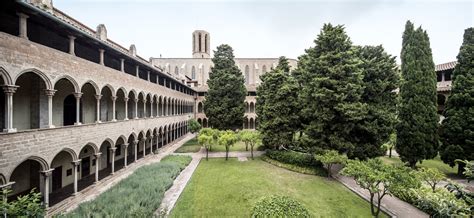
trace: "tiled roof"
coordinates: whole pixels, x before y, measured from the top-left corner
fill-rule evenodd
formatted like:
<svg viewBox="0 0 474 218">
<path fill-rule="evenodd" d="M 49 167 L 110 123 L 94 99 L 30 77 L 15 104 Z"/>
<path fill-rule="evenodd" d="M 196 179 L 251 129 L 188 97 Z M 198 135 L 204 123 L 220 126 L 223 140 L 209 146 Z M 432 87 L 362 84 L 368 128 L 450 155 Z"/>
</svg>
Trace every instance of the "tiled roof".
<svg viewBox="0 0 474 218">
<path fill-rule="evenodd" d="M 451 61 L 453 62 L 449 62 L 441 64 L 435 65 L 435 71 L 442 71 L 450 69 L 454 69 L 455 65 L 456 67 L 457 61 Z"/>
</svg>

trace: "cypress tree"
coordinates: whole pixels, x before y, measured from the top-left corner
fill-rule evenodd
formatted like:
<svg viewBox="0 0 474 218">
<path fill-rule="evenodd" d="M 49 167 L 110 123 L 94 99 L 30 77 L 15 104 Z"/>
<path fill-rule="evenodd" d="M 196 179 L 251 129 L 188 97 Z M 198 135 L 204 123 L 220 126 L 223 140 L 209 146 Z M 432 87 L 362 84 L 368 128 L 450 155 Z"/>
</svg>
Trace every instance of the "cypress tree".
<svg viewBox="0 0 474 218">
<path fill-rule="evenodd" d="M 288 61 L 285 57 L 280 57 L 278 66 L 269 72 L 261 76 L 262 83 L 257 89 L 257 98 L 256 111 L 259 121 L 259 128 L 258 128 L 262 135 L 262 143 L 267 147 L 271 147 L 276 148 L 281 146 L 288 147 L 292 142 L 293 136 L 296 130 L 295 126 L 298 126 L 298 115 L 299 111 L 298 102 L 298 87 L 295 80 L 290 74 L 290 68 Z"/>
<path fill-rule="evenodd" d="M 398 112 L 399 122 L 397 126 L 397 140 L 396 149 L 402 161 L 407 163 L 410 167 L 414 168 L 417 162 L 421 162 L 424 159 L 430 159 L 436 156 L 439 142 L 438 131 L 437 97 L 436 88 L 436 75 L 428 36 L 426 32 L 420 27 L 415 30 L 413 24 L 409 21 L 407 21 L 403 35 L 402 49 L 401 54 L 401 64 L 402 82 L 400 88 L 400 101 L 398 107 Z"/>
<path fill-rule="evenodd" d="M 241 72 L 235 64 L 233 50 L 229 45 L 224 44 L 217 47 L 217 51 L 215 51 L 212 60 L 214 64 L 212 68 L 208 82 L 209 89 L 204 104 L 204 111 L 209 119 L 209 125 L 220 130 L 237 129 L 242 128 L 245 110 L 244 102 L 247 91 L 244 85 L 244 78 Z"/>
<path fill-rule="evenodd" d="M 397 95 L 395 91 L 398 87 L 399 77 L 395 57 L 390 55 L 385 52 L 383 46 L 372 46 L 356 47 L 357 53 L 362 62 L 361 67 L 363 74 L 363 81 L 364 91 L 361 97 L 361 102 L 367 105 L 367 114 L 356 126 L 351 134 L 358 139 L 353 143 L 357 144 L 348 152 L 348 158 L 353 158 L 366 159 L 384 155 L 385 151 L 382 147 L 382 144 L 388 141 L 391 134 L 395 131 L 396 115 L 396 107 Z"/>
<path fill-rule="evenodd" d="M 442 146 L 440 149 L 441 159 L 451 166 L 455 166 L 455 160 L 459 159 L 471 161 L 474 160 L 474 28 L 471 27 L 465 30 L 463 43 L 457 58 L 458 63 L 453 72 L 453 77 L 451 94 L 448 98 L 445 112 L 444 113 L 445 118 L 442 123 L 441 134 Z M 459 162 L 458 171 L 459 175 L 464 169 L 464 164 Z"/>
<path fill-rule="evenodd" d="M 297 77 L 306 82 L 302 82 L 301 101 L 303 105 L 302 113 L 306 118 L 308 122 L 305 126 L 305 133 L 309 139 L 309 143 L 313 146 L 345 152 L 353 148 L 355 145 L 356 138 L 352 135 L 357 122 L 363 119 L 366 113 L 366 105 L 360 102 L 363 91 L 362 82 L 362 72 L 359 66 L 360 62 L 356 55 L 351 42 L 345 31 L 343 26 L 334 26 L 326 23 L 315 41 L 316 46 L 311 48 L 307 49 L 305 54 L 299 58 L 298 70 Z"/>
</svg>

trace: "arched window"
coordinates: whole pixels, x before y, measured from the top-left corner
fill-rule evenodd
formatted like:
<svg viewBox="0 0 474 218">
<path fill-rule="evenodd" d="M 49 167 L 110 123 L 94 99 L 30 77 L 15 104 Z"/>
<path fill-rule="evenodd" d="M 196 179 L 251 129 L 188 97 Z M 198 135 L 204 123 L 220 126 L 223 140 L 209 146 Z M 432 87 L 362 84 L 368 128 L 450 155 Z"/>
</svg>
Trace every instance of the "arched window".
<svg viewBox="0 0 474 218">
<path fill-rule="evenodd" d="M 264 65 L 263 64 L 262 70 L 262 74 L 267 72 L 266 66 Z"/>
<path fill-rule="evenodd" d="M 195 80 L 196 78 L 195 66 L 192 66 L 191 77 L 192 80 Z"/>
<path fill-rule="evenodd" d="M 245 70 L 245 84 L 247 84 L 248 86 L 249 82 L 249 67 L 250 66 L 246 65 Z"/>
<path fill-rule="evenodd" d="M 179 73 L 179 69 L 177 65 L 175 68 L 175 74 L 178 75 Z"/>
<path fill-rule="evenodd" d="M 201 33 L 200 32 L 198 38 L 199 40 L 198 42 L 199 52 L 203 51 L 201 49 Z"/>
<path fill-rule="evenodd" d="M 207 42 L 208 37 L 206 33 L 205 36 L 205 50 L 206 54 L 208 51 L 207 50 L 207 45 L 208 47 Z"/>
</svg>

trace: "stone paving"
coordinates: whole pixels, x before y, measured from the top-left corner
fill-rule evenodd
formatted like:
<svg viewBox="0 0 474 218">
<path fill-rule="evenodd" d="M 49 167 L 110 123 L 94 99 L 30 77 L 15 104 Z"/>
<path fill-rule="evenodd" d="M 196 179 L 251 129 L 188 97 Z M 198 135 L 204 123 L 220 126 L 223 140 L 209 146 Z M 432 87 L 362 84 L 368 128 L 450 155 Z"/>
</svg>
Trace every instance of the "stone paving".
<svg viewBox="0 0 474 218">
<path fill-rule="evenodd" d="M 66 213 L 71 211 L 78 207 L 83 202 L 92 200 L 104 192 L 132 174 L 135 170 L 143 166 L 158 162 L 164 157 L 172 153 L 183 144 L 195 136 L 191 134 L 188 134 L 158 150 L 158 154 L 151 155 L 147 155 L 145 158 L 139 159 L 136 163 L 132 164 L 127 167 L 115 172 L 114 175 L 109 176 L 101 180 L 96 184 L 88 187 L 78 192 L 76 196 L 72 196 L 67 198 L 61 202 L 53 206 L 48 209 L 46 217 L 52 217 L 61 213 Z"/>
</svg>

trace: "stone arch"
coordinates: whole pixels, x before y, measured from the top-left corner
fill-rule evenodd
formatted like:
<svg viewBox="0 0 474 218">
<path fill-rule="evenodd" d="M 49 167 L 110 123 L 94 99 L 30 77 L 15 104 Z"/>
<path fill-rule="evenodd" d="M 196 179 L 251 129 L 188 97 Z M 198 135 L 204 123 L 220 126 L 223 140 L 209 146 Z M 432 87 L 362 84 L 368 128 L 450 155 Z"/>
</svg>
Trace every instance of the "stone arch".
<svg viewBox="0 0 474 218">
<path fill-rule="evenodd" d="M 147 93 L 146 96 L 146 105 L 145 103 L 146 110 L 145 117 L 150 117 L 152 116 L 151 112 L 153 105 L 151 102 L 152 102 L 153 98 L 152 99 L 152 95 L 151 93 Z"/>
<path fill-rule="evenodd" d="M 245 113 L 249 113 L 250 109 L 249 108 L 249 104 L 246 100 L 245 105 Z"/>
<path fill-rule="evenodd" d="M 113 97 L 114 95 L 115 97 L 116 92 L 112 85 L 108 84 L 105 84 L 101 89 L 101 91 L 104 90 L 105 87 L 107 87 L 110 91 Z"/>
<path fill-rule="evenodd" d="M 51 81 L 47 75 L 46 77 L 46 74 L 39 70 L 35 68 L 31 68 L 22 71 L 17 75 L 14 81 L 15 85 L 17 82 L 17 81 L 23 74 L 28 73 L 33 73 L 39 76 L 43 81 L 45 83 L 46 89 L 53 89 L 53 86 Z"/>
<path fill-rule="evenodd" d="M 80 103 L 77 105 L 75 94 L 81 91 L 76 86 L 75 81 L 71 81 L 67 76 L 60 79 L 56 80 L 54 84 L 54 88 L 56 91 L 53 97 L 53 118 L 52 116 L 53 125 L 58 126 L 66 126 L 73 125 L 81 121 L 80 116 L 78 121 L 77 116 L 77 106 L 81 110 Z M 82 113 L 79 110 L 79 115 Z"/>
<path fill-rule="evenodd" d="M 16 167 L 10 171 L 9 176 L 9 177 L 8 181 L 12 182 L 11 178 L 13 173 L 18 166 L 25 162 L 29 160 L 34 161 L 35 161 L 40 164 L 41 169 L 39 170 L 44 171 L 51 169 L 49 167 L 49 166 L 48 162 L 43 158 L 38 156 L 33 155 L 23 159 L 21 161 L 17 162 Z"/>
<path fill-rule="evenodd" d="M 4 175 L 0 173 L 0 186 L 8 183 L 7 182 L 7 181 Z"/>
<path fill-rule="evenodd" d="M 75 158 L 75 154 L 71 153 L 72 150 L 70 148 L 69 150 L 63 149 L 55 155 L 51 161 L 50 168 L 54 170 L 51 177 L 51 190 L 53 193 L 67 185 L 68 185 L 74 182 L 71 176 L 67 177 L 67 171 L 72 167 L 72 163 L 78 158 Z M 69 193 L 63 193 L 69 195 L 73 193 L 67 192 Z M 55 194 L 54 197 L 56 196 Z"/>
<path fill-rule="evenodd" d="M 90 142 L 88 143 L 87 143 L 79 149 L 78 155 L 79 154 L 80 154 L 83 149 L 87 147 L 91 147 L 93 150 L 94 154 L 97 154 L 99 151 L 99 149 L 95 143 Z"/>
<path fill-rule="evenodd" d="M 112 97 L 115 97 L 115 91 L 112 86 L 108 85 L 103 86 L 101 90 L 100 107 L 100 111 L 99 116 L 100 114 L 100 119 L 102 122 L 111 121 L 113 120 L 113 113 L 115 113 L 113 110 L 113 102 Z"/>
<path fill-rule="evenodd" d="M 99 95 L 100 94 L 100 90 L 98 85 L 93 81 L 91 80 L 89 80 L 85 82 L 81 85 L 81 92 L 84 87 L 84 85 L 89 84 L 93 87 L 95 91 L 95 95 Z"/>
<path fill-rule="evenodd" d="M 54 155 L 52 160 L 51 159 L 50 167 L 52 163 L 52 161 L 54 158 L 55 157 L 59 154 L 59 153 L 64 152 L 68 153 L 72 158 L 73 162 L 74 161 L 78 160 L 78 156 L 76 152 L 73 149 L 69 148 L 64 148 L 58 152 Z"/>
<path fill-rule="evenodd" d="M 69 81 L 73 86 L 74 88 L 74 92 L 79 93 L 81 89 L 80 88 L 80 87 L 76 81 L 75 80 L 75 79 L 68 75 L 63 75 L 59 77 L 54 81 L 53 87 L 55 87 L 55 86 L 60 80 L 65 79 Z"/>
<path fill-rule="evenodd" d="M 122 140 L 124 143 L 127 142 L 127 138 L 123 135 L 120 135 L 117 139 L 115 143 L 116 144 L 120 141 L 118 140 Z"/>
<path fill-rule="evenodd" d="M 37 192 L 42 191 L 42 186 L 40 172 L 45 171 L 50 169 L 49 165 L 45 159 L 41 157 L 37 156 L 30 156 L 18 162 L 14 168 L 9 172 L 8 182 L 15 182 L 15 184 L 12 188 L 12 192 L 10 193 L 10 197 L 15 198 L 20 195 L 31 192 L 29 191 L 35 188 Z"/>
<path fill-rule="evenodd" d="M 124 87 L 119 87 L 116 91 L 115 96 L 118 96 L 119 92 L 123 93 L 125 95 L 123 96 L 127 96 L 128 92 L 127 91 Z"/>
<path fill-rule="evenodd" d="M 13 85 L 12 79 L 11 78 L 9 74 L 4 68 L 0 66 L 0 76 L 4 82 L 4 85 Z"/>
<path fill-rule="evenodd" d="M 254 102 L 250 102 L 249 108 L 249 112 L 252 113 L 256 112 L 255 111 L 255 106 Z"/>
</svg>

